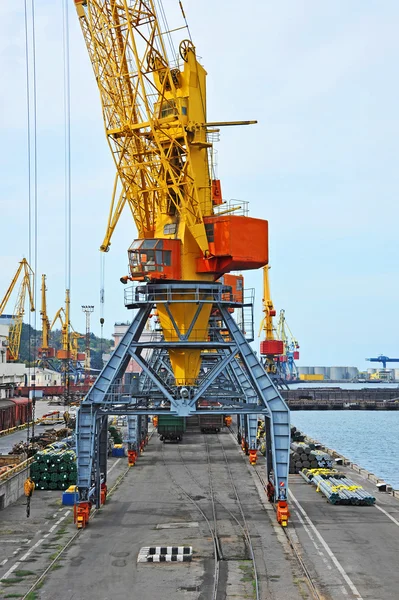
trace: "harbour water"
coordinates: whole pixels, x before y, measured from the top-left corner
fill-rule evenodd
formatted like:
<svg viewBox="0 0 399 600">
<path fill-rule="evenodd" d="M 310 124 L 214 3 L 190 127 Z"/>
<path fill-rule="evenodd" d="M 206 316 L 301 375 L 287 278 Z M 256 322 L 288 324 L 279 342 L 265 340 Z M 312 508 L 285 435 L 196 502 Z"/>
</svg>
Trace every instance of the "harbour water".
<svg viewBox="0 0 399 600">
<path fill-rule="evenodd" d="M 343 455 L 363 468 L 383 479 L 395 489 L 399 489 L 399 411 L 291 411 L 291 423 L 304 433 Z"/>
</svg>

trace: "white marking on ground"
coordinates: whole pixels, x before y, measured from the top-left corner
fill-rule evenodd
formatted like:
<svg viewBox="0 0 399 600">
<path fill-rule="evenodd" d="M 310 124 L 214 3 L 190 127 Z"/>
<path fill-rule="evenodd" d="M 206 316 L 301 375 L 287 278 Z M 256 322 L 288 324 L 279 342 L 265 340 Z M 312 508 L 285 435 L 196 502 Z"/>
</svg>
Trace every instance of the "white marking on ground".
<svg viewBox="0 0 399 600">
<path fill-rule="evenodd" d="M 20 547 L 16 549 L 13 553 L 15 555 L 22 549 Z"/>
<path fill-rule="evenodd" d="M 31 540 L 27 538 L 25 539 L 20 539 L 16 538 L 12 539 L 4 539 L 0 538 L 1 543 L 11 543 L 15 544 L 22 543 L 29 543 Z"/>
<path fill-rule="evenodd" d="M 18 561 L 17 560 L 14 564 L 0 579 L 6 579 L 15 571 L 22 561 L 26 560 L 26 559 L 34 549 L 42 543 L 44 539 L 48 537 L 63 520 L 70 514 L 71 510 L 65 510 L 64 516 L 59 519 L 50 529 L 48 533 L 44 534 L 42 538 L 37 541 Z M 120 462 L 121 458 L 119 458 L 107 472 L 108 475 L 116 465 Z M 57 517 L 60 511 L 64 510 L 64 507 L 61 507 L 57 512 L 53 514 L 53 518 Z M 0 566 L 4 566 L 9 559 L 4 559 Z M 40 530 L 34 535 L 38 535 L 42 531 Z M 30 540 L 28 539 L 22 541 L 30 542 Z M 12 540 L 16 543 L 20 543 L 20 541 L 16 541 Z M 13 553 L 16 554 L 17 551 Z"/>
<path fill-rule="evenodd" d="M 44 540 L 43 538 L 39 540 L 38 540 L 18 561 L 19 563 L 25 560 L 31 554 L 33 550 L 41 544 Z"/>
<path fill-rule="evenodd" d="M 109 470 L 108 468 L 107 474 L 109 474 L 112 470 L 120 461 L 121 460 L 122 460 L 120 457 L 119 460 L 118 458 Z"/>
<path fill-rule="evenodd" d="M 172 523 L 158 524 L 156 525 L 156 529 L 173 529 L 186 528 L 190 528 L 199 527 L 199 523 L 197 522 L 181 522 L 179 523 Z"/>
<path fill-rule="evenodd" d="M 8 562 L 8 558 L 4 559 L 0 564 L 1 566 L 3 566 Z"/>
<path fill-rule="evenodd" d="M 399 526 L 399 521 L 397 520 L 385 510 L 379 506 L 378 505 L 374 505 L 376 509 L 380 510 L 382 512 L 393 522 L 398 526 Z"/>
<path fill-rule="evenodd" d="M 334 564 L 352 592 L 355 597 L 359 600 L 363 600 L 363 599 L 356 587 L 326 542 L 317 529 L 305 511 L 291 491 L 288 492 L 307 522 L 314 532 L 321 543 Z"/>
<path fill-rule="evenodd" d="M 65 516 L 62 517 L 50 528 L 49 533 L 53 532 L 53 530 L 67 517 Z"/>
</svg>

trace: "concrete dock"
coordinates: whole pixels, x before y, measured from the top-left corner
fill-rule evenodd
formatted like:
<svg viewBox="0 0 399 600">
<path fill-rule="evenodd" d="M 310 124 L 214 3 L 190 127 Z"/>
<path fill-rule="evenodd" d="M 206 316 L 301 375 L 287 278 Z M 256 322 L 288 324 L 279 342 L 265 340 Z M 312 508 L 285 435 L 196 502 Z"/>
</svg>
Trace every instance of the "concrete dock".
<svg viewBox="0 0 399 600">
<path fill-rule="evenodd" d="M 232 434 L 226 430 L 217 436 L 191 432 L 186 434 L 181 444 L 162 444 L 155 434 L 134 467 L 127 469 L 127 459 L 111 459 L 108 466 L 110 487 L 121 480 L 107 502 L 92 518 L 87 529 L 76 533 L 70 508 L 60 506 L 61 492 L 36 492 L 32 502 L 31 518 L 26 520 L 24 499 L 1 512 L 0 547 L 0 597 L 24 597 L 37 579 L 44 575 L 30 600 L 121 600 L 141 598 L 151 600 L 167 598 L 201 600 L 213 599 L 215 566 L 211 529 L 213 514 L 210 500 L 213 495 L 219 550 L 219 584 L 216 600 L 255 599 L 254 567 L 259 585 L 259 598 L 277 600 L 300 600 L 316 598 L 326 600 L 398 600 L 399 570 L 397 566 L 399 551 L 399 501 L 388 494 L 379 493 L 376 506 L 332 506 L 298 475 L 290 476 L 290 504 L 291 516 L 288 535 L 277 525 L 273 508 L 268 502 L 257 471 L 264 477 L 262 466 L 251 467 Z M 191 562 L 138 563 L 141 548 L 171 547 L 193 548 Z M 350 477 L 374 493 L 378 493 L 372 484 L 352 472 Z M 244 533 L 241 506 L 253 549 L 253 562 Z"/>
</svg>

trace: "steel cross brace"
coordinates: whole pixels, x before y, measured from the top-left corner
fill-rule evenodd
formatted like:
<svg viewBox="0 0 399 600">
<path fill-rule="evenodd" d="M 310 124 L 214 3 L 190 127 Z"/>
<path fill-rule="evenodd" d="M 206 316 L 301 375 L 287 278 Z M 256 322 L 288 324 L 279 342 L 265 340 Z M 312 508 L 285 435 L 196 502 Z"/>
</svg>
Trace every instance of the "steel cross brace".
<svg viewBox="0 0 399 600">
<path fill-rule="evenodd" d="M 245 367 L 249 381 L 263 404 L 261 412 L 268 408 L 270 415 L 271 428 L 272 458 L 275 481 L 276 497 L 285 499 L 288 492 L 288 485 L 290 442 L 290 416 L 288 407 L 258 360 L 250 346 L 226 307 L 221 304 L 218 307 L 223 318 L 227 329 L 237 345 L 239 353 Z"/>
</svg>

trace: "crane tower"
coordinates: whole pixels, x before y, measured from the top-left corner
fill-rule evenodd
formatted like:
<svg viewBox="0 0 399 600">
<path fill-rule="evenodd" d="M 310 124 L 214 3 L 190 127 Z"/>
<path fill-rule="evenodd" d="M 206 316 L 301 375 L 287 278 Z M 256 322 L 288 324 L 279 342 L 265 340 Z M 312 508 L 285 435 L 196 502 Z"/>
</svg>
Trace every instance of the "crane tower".
<svg viewBox="0 0 399 600">
<path fill-rule="evenodd" d="M 220 181 L 214 178 L 210 166 L 213 150 L 212 135 L 222 127 L 249 124 L 255 121 L 213 122 L 207 120 L 206 99 L 206 71 L 199 61 L 191 38 L 179 42 L 178 53 L 165 47 L 169 32 L 161 30 L 153 0 L 74 0 L 78 16 L 100 94 L 107 140 L 115 163 L 116 175 L 106 234 L 100 250 L 108 251 L 114 230 L 126 204 L 130 209 L 138 232 L 128 250 L 129 272 L 121 277 L 122 283 L 134 282 L 125 292 L 125 306 L 137 310 L 134 320 L 83 402 L 79 412 L 77 433 L 79 503 L 76 522 L 84 527 L 92 500 L 100 505 L 106 484 L 106 454 L 104 450 L 107 414 L 128 414 L 130 443 L 136 444 L 142 415 L 166 412 L 184 417 L 197 413 L 203 405 L 207 411 L 237 414 L 249 447 L 256 443 L 257 413 L 263 413 L 269 422 L 272 451 L 268 457 L 268 471 L 275 487 L 279 522 L 286 524 L 289 515 L 286 503 L 289 454 L 289 410 L 257 359 L 232 315 L 234 309 L 245 305 L 242 295 L 238 298 L 230 287 L 217 280 L 232 271 L 261 268 L 268 263 L 268 224 L 265 220 L 248 217 L 240 206 L 233 206 L 223 202 Z M 154 307 L 163 333 L 160 341 L 144 342 L 139 338 Z M 132 356 L 143 370 L 136 390 L 123 389 L 123 375 Z"/>
</svg>

